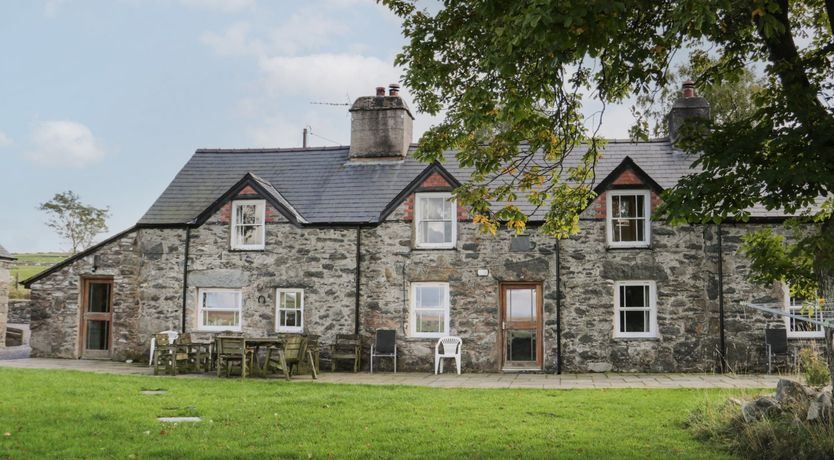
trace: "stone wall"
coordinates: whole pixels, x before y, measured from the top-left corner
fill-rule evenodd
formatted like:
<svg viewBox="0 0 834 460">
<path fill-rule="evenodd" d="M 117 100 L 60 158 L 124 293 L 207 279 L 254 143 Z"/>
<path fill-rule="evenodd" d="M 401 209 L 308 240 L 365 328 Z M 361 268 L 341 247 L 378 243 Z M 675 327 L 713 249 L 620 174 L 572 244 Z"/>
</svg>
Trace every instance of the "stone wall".
<svg viewBox="0 0 834 460">
<path fill-rule="evenodd" d="M 0 348 L 5 347 L 6 327 L 8 320 L 8 299 L 10 284 L 10 271 L 9 273 L 10 262 L 4 259 L 0 259 Z"/>
<path fill-rule="evenodd" d="M 29 299 L 9 299 L 8 316 L 8 324 L 29 324 L 31 315 L 31 303 Z"/>
<path fill-rule="evenodd" d="M 553 372 L 557 365 L 556 315 L 557 291 L 562 295 L 562 369 L 566 372 L 605 371 L 711 371 L 717 367 L 718 334 L 718 246 L 715 226 L 669 226 L 652 222 L 652 246 L 644 249 L 608 249 L 605 242 L 605 221 L 586 214 L 581 223 L 581 233 L 560 243 L 561 287 L 557 290 L 556 241 L 529 227 L 529 250 L 510 251 L 514 235 L 503 229 L 495 236 L 482 234 L 471 222 L 459 221 L 457 248 L 441 250 L 414 249 L 412 224 L 406 199 L 380 226 L 362 228 L 295 227 L 274 211 L 269 213 L 265 251 L 231 251 L 227 210 L 224 206 L 203 225 L 191 231 L 185 318 L 186 330 L 196 331 L 198 291 L 202 288 L 237 288 L 243 292 L 242 330 L 249 335 L 263 335 L 275 332 L 275 289 L 304 288 L 304 330 L 330 343 L 336 334 L 354 332 L 356 237 L 361 236 L 360 329 L 366 341 L 362 367 L 367 368 L 369 346 L 376 328 L 397 329 L 401 370 L 431 370 L 436 339 L 410 338 L 410 283 L 424 281 L 449 282 L 451 298 L 450 333 L 464 338 L 463 365 L 467 371 L 498 372 L 501 368 L 499 289 L 503 282 L 539 282 L 543 285 L 544 333 L 544 370 Z M 114 281 L 113 326 L 113 358 L 145 358 L 150 335 L 161 330 L 181 329 L 185 229 L 138 229 L 96 250 L 100 265 L 93 272 L 93 253 L 78 260 L 32 285 L 31 315 L 33 352 L 36 356 L 79 357 L 79 286 L 84 276 L 112 276 Z M 724 290 L 728 360 L 733 371 L 762 371 L 764 362 L 764 326 L 781 324 L 781 318 L 768 318 L 742 305 L 746 302 L 781 302 L 779 286 L 764 288 L 748 283 L 749 262 L 738 250 L 742 235 L 760 225 L 723 226 Z M 657 284 L 658 336 L 652 339 L 614 339 L 614 282 L 626 280 L 651 280 Z M 488 270 L 488 276 L 479 276 L 478 270 Z"/>
</svg>

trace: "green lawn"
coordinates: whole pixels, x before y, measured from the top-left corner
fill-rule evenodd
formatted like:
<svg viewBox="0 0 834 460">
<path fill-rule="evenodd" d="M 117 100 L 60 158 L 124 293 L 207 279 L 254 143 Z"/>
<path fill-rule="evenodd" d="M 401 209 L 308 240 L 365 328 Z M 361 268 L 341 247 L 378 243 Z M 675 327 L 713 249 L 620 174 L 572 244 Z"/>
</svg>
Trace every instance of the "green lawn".
<svg viewBox="0 0 834 460">
<path fill-rule="evenodd" d="M 39 273 L 60 262 L 70 256 L 66 253 L 19 253 L 14 255 L 17 259 L 12 263 L 10 271 L 11 284 L 11 298 L 28 298 L 28 290 L 20 286 L 15 287 L 16 280 L 22 281 Z"/>
<path fill-rule="evenodd" d="M 718 448 L 697 442 L 683 425 L 691 409 L 706 399 L 727 397 L 727 390 L 570 390 L 442 389 L 396 386 L 355 386 L 272 380 L 119 376 L 63 371 L 0 369 L 0 458 L 85 458 L 94 457 L 127 458 L 177 457 L 181 458 L 290 457 L 313 458 L 432 458 L 455 457 L 473 458 L 542 457 L 584 458 L 727 458 Z M 199 415 L 205 421 L 195 424 L 161 424 L 156 416 Z M 159 396 L 139 395 L 140 390 L 164 388 L 170 393 Z"/>
</svg>

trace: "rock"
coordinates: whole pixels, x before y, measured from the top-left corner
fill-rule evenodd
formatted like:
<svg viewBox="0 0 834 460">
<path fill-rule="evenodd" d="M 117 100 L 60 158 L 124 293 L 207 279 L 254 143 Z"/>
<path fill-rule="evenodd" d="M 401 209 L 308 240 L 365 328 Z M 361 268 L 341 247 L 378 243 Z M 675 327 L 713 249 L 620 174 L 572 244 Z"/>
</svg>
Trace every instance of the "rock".
<svg viewBox="0 0 834 460">
<path fill-rule="evenodd" d="M 811 399 L 815 397 L 816 394 L 814 390 L 796 381 L 784 379 L 780 379 L 777 384 L 775 399 L 780 403 L 785 405 L 790 404 L 794 404 L 805 405 L 809 403 Z"/>
<path fill-rule="evenodd" d="M 811 421 L 822 420 L 826 420 L 830 418 L 832 414 L 832 396 L 830 390 L 828 391 L 823 391 L 817 395 L 814 401 L 811 402 L 808 408 L 806 420 Z"/>
<path fill-rule="evenodd" d="M 611 363 L 603 362 L 589 362 L 587 365 L 588 370 L 591 372 L 599 372 L 599 373 L 611 371 L 613 367 Z"/>
<path fill-rule="evenodd" d="M 777 414 L 781 409 L 779 401 L 772 397 L 768 396 L 764 396 L 752 401 L 747 402 L 742 405 L 741 410 L 745 422 L 749 423 L 767 416 L 771 416 Z"/>
</svg>

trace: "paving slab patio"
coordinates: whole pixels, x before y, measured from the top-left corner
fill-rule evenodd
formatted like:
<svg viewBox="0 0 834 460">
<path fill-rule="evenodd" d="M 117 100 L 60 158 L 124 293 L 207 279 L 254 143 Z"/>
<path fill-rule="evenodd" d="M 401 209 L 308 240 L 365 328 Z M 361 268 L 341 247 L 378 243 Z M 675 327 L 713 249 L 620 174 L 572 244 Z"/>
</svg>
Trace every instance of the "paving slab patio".
<svg viewBox="0 0 834 460">
<path fill-rule="evenodd" d="M 640 374 L 617 373 L 591 374 L 553 374 L 465 373 L 461 375 L 400 372 L 396 374 L 390 373 L 333 373 L 325 372 L 319 374 L 319 379 L 314 381 L 307 375 L 294 377 L 292 382 L 385 385 L 407 385 L 449 388 L 531 388 L 554 389 L 591 388 L 774 388 L 778 380 L 783 377 L 801 381 L 798 375 L 723 374 L 672 373 L 662 374 Z M 32 358 L 27 359 L 0 360 L 0 368 L 57 369 L 114 374 L 153 375 L 152 369 L 145 365 L 110 361 Z M 213 373 L 199 375 L 187 374 L 180 377 L 214 377 Z"/>
</svg>

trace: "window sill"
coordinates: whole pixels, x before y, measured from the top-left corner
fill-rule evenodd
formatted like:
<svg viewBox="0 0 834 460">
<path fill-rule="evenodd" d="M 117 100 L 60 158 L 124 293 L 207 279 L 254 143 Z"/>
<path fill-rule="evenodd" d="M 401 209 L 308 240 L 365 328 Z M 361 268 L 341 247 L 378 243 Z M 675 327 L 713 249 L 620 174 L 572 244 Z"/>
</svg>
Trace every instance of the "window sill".
<svg viewBox="0 0 834 460">
<path fill-rule="evenodd" d="M 652 250 L 652 245 L 639 245 L 617 246 L 613 246 L 607 243 L 606 248 L 607 251 L 628 250 Z"/>
<path fill-rule="evenodd" d="M 790 340 L 824 340 L 825 338 L 824 334 L 822 335 L 810 335 L 806 336 L 798 335 L 789 335 L 786 337 Z"/>
<path fill-rule="evenodd" d="M 263 252 L 265 251 L 265 247 L 260 247 L 262 248 L 231 248 L 230 247 L 229 252 Z"/>
<path fill-rule="evenodd" d="M 414 246 L 411 250 L 418 251 L 455 251 L 458 249 L 456 246 L 446 247 L 424 247 Z"/>
<path fill-rule="evenodd" d="M 233 332 L 237 333 L 242 332 L 242 328 L 233 328 L 211 329 L 207 329 L 199 328 L 192 331 L 191 332 L 197 333 L 211 333 L 213 334 L 225 332 Z"/>
<path fill-rule="evenodd" d="M 448 336 L 448 334 L 444 334 L 436 336 L 406 336 L 402 339 L 407 342 L 425 342 L 429 341 L 433 342 L 438 340 L 441 338 Z"/>
<path fill-rule="evenodd" d="M 661 341 L 660 337 L 656 336 L 614 336 L 612 339 L 615 341 L 624 341 L 622 342 L 631 341 Z"/>
</svg>

